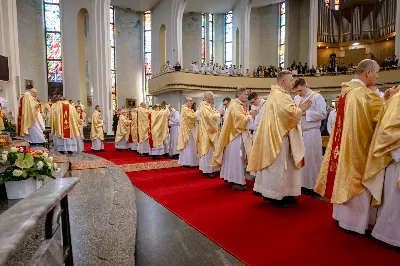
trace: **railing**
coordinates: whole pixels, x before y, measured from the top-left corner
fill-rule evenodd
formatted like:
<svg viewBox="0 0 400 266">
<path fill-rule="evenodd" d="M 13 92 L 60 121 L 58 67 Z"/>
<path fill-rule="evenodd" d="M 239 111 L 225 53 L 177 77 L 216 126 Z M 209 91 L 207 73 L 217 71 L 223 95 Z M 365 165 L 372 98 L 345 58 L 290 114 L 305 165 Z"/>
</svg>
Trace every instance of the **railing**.
<svg viewBox="0 0 400 266">
<path fill-rule="evenodd" d="M 69 265 L 73 265 L 73 257 L 69 219 L 68 202 L 68 194 L 79 181 L 79 178 L 58 178 L 44 186 L 26 198 L 18 202 L 12 207 L 0 215 L 0 265 L 5 265 L 22 244 L 25 239 L 38 224 L 43 217 L 46 216 L 44 232 L 45 239 L 30 260 L 29 265 Z M 53 220 L 56 208 L 60 203 L 60 209 L 57 215 L 56 223 L 54 224 Z M 60 223 L 61 221 L 62 245 L 58 236 L 60 231 Z M 53 256 L 56 254 L 60 256 Z"/>
</svg>

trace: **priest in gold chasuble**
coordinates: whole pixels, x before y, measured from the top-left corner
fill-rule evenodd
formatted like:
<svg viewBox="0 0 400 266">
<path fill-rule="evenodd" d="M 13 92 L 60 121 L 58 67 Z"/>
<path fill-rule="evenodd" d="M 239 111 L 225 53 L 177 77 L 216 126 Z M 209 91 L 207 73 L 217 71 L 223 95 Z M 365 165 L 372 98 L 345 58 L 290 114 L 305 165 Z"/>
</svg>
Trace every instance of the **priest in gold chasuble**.
<svg viewBox="0 0 400 266">
<path fill-rule="evenodd" d="M 192 110 L 193 101 L 191 97 L 185 97 L 185 102 L 181 108 L 180 125 L 178 137 L 178 143 L 177 150 L 180 152 L 178 164 L 187 167 L 194 167 L 199 165 L 199 161 L 197 157 L 196 146 L 195 142 L 197 135 L 196 117 L 196 113 Z"/>
<path fill-rule="evenodd" d="M 137 131 L 137 110 L 136 108 L 128 111 L 128 119 L 131 120 L 130 128 L 129 131 L 128 146 L 130 150 L 137 152 L 138 146 L 137 142 L 138 138 Z"/>
<path fill-rule="evenodd" d="M 72 153 L 78 151 L 78 147 L 77 138 L 80 138 L 79 127 L 79 121 L 78 114 L 74 106 L 69 103 L 64 97 L 55 107 L 53 114 L 53 119 L 57 122 L 53 124 L 53 129 L 54 133 L 53 137 L 53 141 L 57 151 L 61 153 Z"/>
<path fill-rule="evenodd" d="M 122 150 L 127 150 L 128 148 L 128 142 L 131 125 L 131 120 L 129 120 L 127 116 L 128 112 L 125 108 L 124 110 L 122 110 L 120 114 L 116 133 L 115 140 L 115 147 L 117 151 L 118 152 Z"/>
<path fill-rule="evenodd" d="M 211 165 L 215 167 L 221 167 L 220 177 L 225 181 L 232 183 L 232 189 L 243 191 L 247 190 L 244 174 L 244 169 L 246 160 L 250 154 L 252 142 L 250 133 L 248 131 L 250 116 L 244 104 L 247 100 L 248 94 L 246 88 L 238 88 L 235 93 L 236 98 L 230 102 L 227 113 L 224 118 L 224 123 L 222 127 L 218 142 Z"/>
<path fill-rule="evenodd" d="M 368 155 L 362 183 L 371 193 L 373 197 L 372 205 L 379 206 L 376 223 L 372 232 L 373 237 L 394 246 L 400 247 L 400 210 L 399 206 L 400 202 L 400 94 L 398 93 L 389 99 L 385 104 L 381 111 L 369 151 Z"/>
<path fill-rule="evenodd" d="M 17 136 L 22 137 L 26 141 L 32 144 L 44 144 L 46 140 L 45 139 L 39 120 L 39 106 L 35 99 L 37 93 L 36 89 L 33 88 L 28 91 L 24 93 L 21 97 L 19 101 L 19 105 L 17 121 Z"/>
<path fill-rule="evenodd" d="M 254 194 L 262 197 L 275 207 L 286 207 L 290 204 L 298 202 L 295 197 L 301 194 L 300 175 L 300 170 L 304 164 L 304 146 L 300 124 L 302 113 L 308 109 L 311 105 L 310 100 L 302 103 L 297 106 L 289 94 L 293 87 L 293 78 L 290 71 L 283 71 L 278 74 L 277 81 L 279 85 L 271 87 L 271 92 L 265 105 L 261 119 L 259 123 L 254 141 L 252 150 L 247 168 L 248 172 L 256 172 L 256 178 L 254 186 Z"/>
<path fill-rule="evenodd" d="M 149 130 L 150 122 L 149 117 L 151 110 L 149 110 L 147 106 L 143 101 L 137 109 L 137 133 L 138 141 L 137 139 L 138 146 L 138 150 L 139 154 L 143 157 L 148 155 L 150 151 L 149 138 Z"/>
<path fill-rule="evenodd" d="M 92 146 L 91 150 L 94 152 L 104 152 L 104 131 L 103 126 L 104 124 L 101 115 L 102 108 L 98 105 L 95 108 L 95 110 L 92 115 L 91 128 L 90 137 L 92 142 Z"/>
<path fill-rule="evenodd" d="M 164 109 L 160 111 L 160 105 L 156 105 L 154 109 L 150 112 L 150 134 L 149 138 L 150 150 L 150 154 L 153 160 L 159 160 L 160 158 L 159 156 L 165 154 L 165 146 L 164 144 L 166 140 L 168 133 L 168 117 L 169 111 Z"/>
<path fill-rule="evenodd" d="M 84 141 L 83 143 L 84 138 L 83 127 L 86 119 L 86 115 L 82 110 L 81 106 L 77 105 L 75 107 L 78 117 L 78 126 L 80 137 L 77 138 L 77 146 L 78 152 L 80 152 L 84 151 Z"/>
<path fill-rule="evenodd" d="M 200 102 L 199 117 L 199 126 L 197 136 L 197 156 L 200 158 L 199 163 L 199 168 L 201 172 L 202 170 L 204 176 L 211 178 L 215 177 L 214 173 L 220 170 L 220 168 L 211 166 L 211 164 L 213 157 L 216 143 L 217 140 L 218 128 L 220 121 L 220 113 L 213 110 L 212 106 L 214 103 L 214 96 L 212 92 L 204 92 L 204 101 Z"/>
<path fill-rule="evenodd" d="M 366 166 L 367 156 L 379 114 L 383 105 L 381 98 L 372 90 L 368 88 L 377 82 L 379 66 L 375 61 L 368 59 L 364 59 L 357 67 L 355 73 L 355 78 L 348 82 L 342 83 L 342 89 L 338 104 L 338 108 L 336 120 L 333 128 L 314 191 L 331 199 L 331 203 L 333 203 L 333 218 L 339 222 L 339 226 L 345 229 L 359 233 L 364 234 L 369 224 L 374 224 L 374 219 L 369 220 L 374 209 L 370 209 L 370 205 L 372 197 L 371 193 L 372 187 L 367 189 L 363 182 L 364 171 Z M 384 95 L 385 100 L 389 99 L 394 90 L 390 89 Z"/>
</svg>

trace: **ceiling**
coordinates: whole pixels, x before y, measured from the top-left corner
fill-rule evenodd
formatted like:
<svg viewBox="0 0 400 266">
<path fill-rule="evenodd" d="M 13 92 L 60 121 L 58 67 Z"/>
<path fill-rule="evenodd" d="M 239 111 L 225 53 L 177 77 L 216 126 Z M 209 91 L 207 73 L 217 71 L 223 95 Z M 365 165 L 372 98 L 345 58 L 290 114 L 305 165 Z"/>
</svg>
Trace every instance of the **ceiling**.
<svg viewBox="0 0 400 266">
<path fill-rule="evenodd" d="M 229 11 L 233 9 L 233 8 L 239 0 L 187 0 L 185 12 L 194 12 L 217 13 L 224 13 Z M 123 8 L 129 8 L 134 11 L 138 11 L 142 12 L 153 9 L 161 0 L 112 0 L 110 4 Z M 281 0 L 252 0 L 252 7 L 256 8 L 276 3 L 283 1 Z M 172 1 L 170 0 L 164 0 L 165 1 Z"/>
</svg>

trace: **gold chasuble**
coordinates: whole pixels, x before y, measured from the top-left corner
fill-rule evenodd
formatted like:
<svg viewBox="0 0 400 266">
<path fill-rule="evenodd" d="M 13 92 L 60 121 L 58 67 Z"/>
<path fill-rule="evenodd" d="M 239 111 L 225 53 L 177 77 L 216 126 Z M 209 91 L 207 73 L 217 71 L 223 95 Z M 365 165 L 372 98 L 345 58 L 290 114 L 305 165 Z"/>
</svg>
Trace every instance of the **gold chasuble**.
<svg viewBox="0 0 400 266">
<path fill-rule="evenodd" d="M 59 101 L 52 105 L 52 106 L 50 109 L 49 120 L 49 124 L 51 128 L 51 134 L 54 135 L 57 129 L 58 130 L 60 128 L 60 124 L 59 120 L 60 116 L 58 114 L 58 106 L 60 103 Z"/>
<path fill-rule="evenodd" d="M 150 114 L 151 120 L 151 126 L 150 131 L 151 137 L 149 141 L 150 147 L 153 148 L 158 146 L 162 144 L 167 136 L 168 132 L 168 112 L 165 110 L 158 111 L 152 110 Z"/>
<path fill-rule="evenodd" d="M 149 137 L 149 115 L 151 111 L 142 107 L 138 107 L 137 110 L 137 130 L 138 144 L 140 144 L 147 140 Z"/>
<path fill-rule="evenodd" d="M 199 128 L 197 134 L 197 139 L 196 143 L 197 149 L 197 155 L 199 158 L 203 156 L 209 152 L 211 148 L 214 148 L 215 139 L 216 139 L 218 131 L 218 121 L 219 113 L 214 111 L 209 103 L 202 101 L 200 104 L 200 117 Z"/>
<path fill-rule="evenodd" d="M 0 131 L 5 130 L 4 122 L 3 119 L 5 116 L 5 115 L 2 110 L 2 109 L 0 105 Z"/>
<path fill-rule="evenodd" d="M 297 168 L 302 168 L 304 165 L 304 144 L 300 124 L 302 113 L 301 109 L 297 107 L 295 103 L 287 91 L 277 86 L 271 86 L 271 92 L 265 105 L 261 119 L 258 126 L 252 149 L 247 168 L 247 171 L 252 172 L 256 172 L 268 167 L 273 164 L 273 163 L 281 151 L 282 147 L 282 142 L 285 135 L 288 135 L 293 158 Z"/>
<path fill-rule="evenodd" d="M 28 130 L 30 128 L 35 124 L 38 119 L 39 108 L 37 103 L 32 95 L 28 92 L 25 92 L 21 97 L 19 103 L 18 115 L 17 124 L 17 136 L 27 136 L 29 135 Z"/>
<path fill-rule="evenodd" d="M 76 111 L 75 107 L 72 105 L 67 101 L 63 101 L 58 104 L 57 108 L 59 109 L 57 113 L 59 117 L 57 121 L 59 122 L 57 130 L 57 134 L 58 133 L 60 138 L 67 139 L 71 138 L 72 139 L 77 137 L 80 135 L 79 130 L 79 121 L 78 114 Z"/>
<path fill-rule="evenodd" d="M 187 142 L 188 142 L 193 128 L 195 128 L 196 118 L 196 113 L 185 105 L 182 105 L 180 119 L 180 125 L 178 137 L 178 142 L 177 149 L 178 151 L 182 151 L 186 146 Z M 197 136 L 196 135 L 192 133 L 195 138 Z"/>
<path fill-rule="evenodd" d="M 116 134 L 115 139 L 115 143 L 117 143 L 121 141 L 124 137 L 127 141 L 128 139 L 131 126 L 131 121 L 123 115 L 121 114 L 119 117 L 119 119 Z"/>
<path fill-rule="evenodd" d="M 96 140 L 94 139 L 99 139 L 103 141 L 104 139 L 103 121 L 100 114 L 96 109 L 93 113 L 92 117 L 91 130 L 90 135 L 91 141 Z"/>
<path fill-rule="evenodd" d="M 250 120 L 247 109 L 239 99 L 233 99 L 230 103 L 224 119 L 224 123 L 222 127 L 217 146 L 215 150 L 213 160 L 210 166 L 219 167 L 222 165 L 222 161 L 224 150 L 228 144 L 234 140 L 239 134 L 242 134 L 244 146 L 246 153 L 248 159 L 251 151 L 251 139 L 250 135 L 247 131 L 246 128 Z"/>
<path fill-rule="evenodd" d="M 398 92 L 388 100 L 380 112 L 378 121 L 371 143 L 366 163 L 364 174 L 362 181 L 363 185 L 370 191 L 373 197 L 372 205 L 377 206 L 381 204 L 382 200 L 383 185 L 385 172 L 385 168 L 389 165 L 392 160 L 390 153 L 390 151 L 394 150 L 400 147 L 400 95 Z M 400 176 L 398 186 L 400 187 Z"/>
<path fill-rule="evenodd" d="M 329 198 L 332 187 L 331 203 L 338 204 L 343 204 L 364 191 L 365 187 L 362 182 L 367 159 L 367 155 L 380 111 L 383 105 L 382 101 L 376 93 L 357 81 L 351 81 L 342 84 L 342 88 L 341 95 L 339 99 L 337 116 L 321 167 L 314 191 Z"/>
<path fill-rule="evenodd" d="M 129 136 L 128 142 L 131 143 L 137 143 L 138 139 L 137 124 L 138 119 L 137 116 L 137 112 L 135 111 L 131 111 L 129 114 L 131 115 L 128 115 L 131 120 L 131 122 Z"/>
</svg>

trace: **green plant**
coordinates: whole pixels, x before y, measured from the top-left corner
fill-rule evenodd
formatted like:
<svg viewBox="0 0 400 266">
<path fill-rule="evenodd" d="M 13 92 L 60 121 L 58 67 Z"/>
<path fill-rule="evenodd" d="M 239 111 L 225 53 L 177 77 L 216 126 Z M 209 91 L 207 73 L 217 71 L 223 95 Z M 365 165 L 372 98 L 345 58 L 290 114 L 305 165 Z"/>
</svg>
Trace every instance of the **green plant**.
<svg viewBox="0 0 400 266">
<path fill-rule="evenodd" d="M 6 131 L 13 133 L 16 132 L 16 125 L 12 124 L 6 117 L 3 117 L 3 119 L 5 130 Z"/>
<path fill-rule="evenodd" d="M 57 164 L 53 162 L 53 158 L 49 156 L 47 152 L 42 150 L 31 150 L 22 148 L 12 147 L 8 151 L 4 151 L 1 153 L 0 164 L 6 167 L 5 171 L 0 174 L 0 183 L 3 183 L 7 181 L 19 181 L 28 179 L 32 177 L 36 180 L 43 180 L 45 176 L 55 179 L 53 172 L 59 171 Z"/>
</svg>

